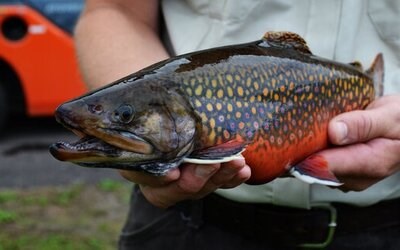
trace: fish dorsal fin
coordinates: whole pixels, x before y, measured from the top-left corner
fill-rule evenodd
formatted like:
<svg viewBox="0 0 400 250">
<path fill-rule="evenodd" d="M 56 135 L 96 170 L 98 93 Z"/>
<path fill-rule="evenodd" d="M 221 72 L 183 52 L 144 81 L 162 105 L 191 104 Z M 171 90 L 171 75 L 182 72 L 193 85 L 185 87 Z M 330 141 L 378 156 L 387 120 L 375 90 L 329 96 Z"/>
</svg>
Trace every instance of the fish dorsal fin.
<svg viewBox="0 0 400 250">
<path fill-rule="evenodd" d="M 359 61 L 355 61 L 348 64 L 356 68 L 361 71 L 363 71 L 363 67 L 361 63 Z"/>
<path fill-rule="evenodd" d="M 266 32 L 263 37 L 263 38 L 270 46 L 282 48 L 289 48 L 294 49 L 303 53 L 310 54 L 312 54 L 305 40 L 299 35 L 295 33 L 289 32 L 274 32 L 270 31 L 272 32 Z"/>
</svg>

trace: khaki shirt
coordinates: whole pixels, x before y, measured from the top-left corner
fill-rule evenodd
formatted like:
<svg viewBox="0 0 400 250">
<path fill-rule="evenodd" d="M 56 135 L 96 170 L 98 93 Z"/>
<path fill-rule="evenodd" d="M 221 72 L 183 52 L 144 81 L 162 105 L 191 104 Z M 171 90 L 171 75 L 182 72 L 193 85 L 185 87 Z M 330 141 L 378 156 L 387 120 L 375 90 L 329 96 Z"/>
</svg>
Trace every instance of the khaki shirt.
<svg viewBox="0 0 400 250">
<path fill-rule="evenodd" d="M 266 31 L 290 31 L 298 33 L 306 40 L 312 52 L 316 55 L 343 62 L 361 61 L 365 68 L 369 67 L 377 53 L 382 52 L 385 60 L 385 94 L 400 93 L 400 0 L 306 0 L 163 0 L 162 7 L 169 38 L 176 55 L 198 50 L 218 46 L 248 42 L 260 39 Z M 400 172 L 361 192 L 352 192 L 344 193 L 338 190 L 319 185 L 309 185 L 292 178 L 279 178 L 267 184 L 255 186 L 251 186 L 244 184 L 236 188 L 215 191 L 219 194 L 233 200 L 245 202 L 264 202 L 295 207 L 308 208 L 317 203 L 326 202 L 341 202 L 364 206 L 378 202 L 382 200 L 400 197 Z"/>
</svg>

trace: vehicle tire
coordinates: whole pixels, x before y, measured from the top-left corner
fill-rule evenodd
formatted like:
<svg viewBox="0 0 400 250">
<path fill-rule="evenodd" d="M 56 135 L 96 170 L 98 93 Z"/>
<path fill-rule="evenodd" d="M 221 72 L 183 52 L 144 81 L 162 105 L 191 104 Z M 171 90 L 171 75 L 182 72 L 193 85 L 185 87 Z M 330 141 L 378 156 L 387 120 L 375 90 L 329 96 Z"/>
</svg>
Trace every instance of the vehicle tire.
<svg viewBox="0 0 400 250">
<path fill-rule="evenodd" d="M 9 111 L 8 102 L 4 86 L 3 87 L 0 83 L 0 134 L 3 134 L 5 125 L 7 121 Z"/>
</svg>

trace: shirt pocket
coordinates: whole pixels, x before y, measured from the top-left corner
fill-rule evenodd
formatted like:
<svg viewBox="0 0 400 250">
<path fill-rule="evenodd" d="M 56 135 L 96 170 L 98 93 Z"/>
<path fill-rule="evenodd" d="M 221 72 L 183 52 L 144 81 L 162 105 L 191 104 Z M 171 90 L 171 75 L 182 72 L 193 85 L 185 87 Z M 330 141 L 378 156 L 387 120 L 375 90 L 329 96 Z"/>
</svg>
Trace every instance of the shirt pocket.
<svg viewBox="0 0 400 250">
<path fill-rule="evenodd" d="M 372 23 L 382 39 L 387 42 L 392 43 L 400 44 L 400 0 L 368 0 L 368 15 Z"/>
</svg>

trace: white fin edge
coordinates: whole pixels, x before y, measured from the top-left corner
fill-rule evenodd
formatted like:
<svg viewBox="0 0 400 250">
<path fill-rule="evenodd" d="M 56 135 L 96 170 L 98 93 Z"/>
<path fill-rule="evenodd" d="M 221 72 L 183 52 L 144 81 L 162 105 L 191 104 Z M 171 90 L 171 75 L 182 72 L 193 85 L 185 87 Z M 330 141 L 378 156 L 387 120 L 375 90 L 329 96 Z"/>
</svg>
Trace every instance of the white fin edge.
<svg viewBox="0 0 400 250">
<path fill-rule="evenodd" d="M 290 174 L 300 180 L 309 184 L 319 184 L 329 186 L 339 186 L 343 185 L 343 183 L 339 183 L 327 180 L 322 180 L 308 175 L 304 175 L 297 171 L 293 168 L 291 168 L 289 172 Z"/>
<path fill-rule="evenodd" d="M 218 159 L 203 159 L 189 158 L 185 158 L 183 159 L 183 163 L 202 164 L 212 164 L 229 162 L 233 160 L 239 159 L 243 159 L 242 153 L 244 150 L 237 154 L 225 157 Z"/>
</svg>

